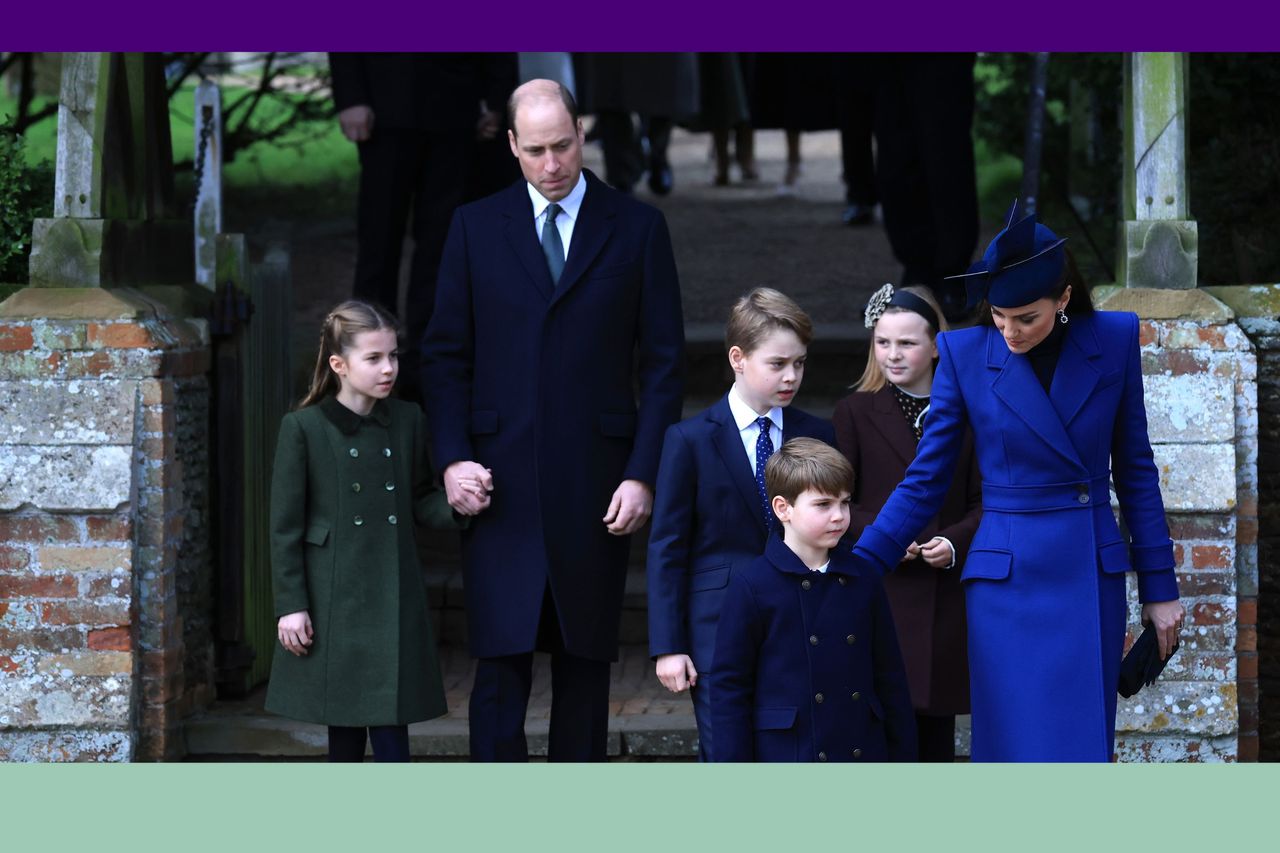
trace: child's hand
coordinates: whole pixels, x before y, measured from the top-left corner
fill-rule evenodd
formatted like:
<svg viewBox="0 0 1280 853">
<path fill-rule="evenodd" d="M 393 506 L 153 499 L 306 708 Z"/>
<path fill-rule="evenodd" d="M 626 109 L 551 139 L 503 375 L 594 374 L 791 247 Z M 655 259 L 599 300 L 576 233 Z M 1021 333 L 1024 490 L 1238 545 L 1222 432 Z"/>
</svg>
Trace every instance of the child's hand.
<svg viewBox="0 0 1280 853">
<path fill-rule="evenodd" d="M 914 560 L 918 558 L 921 551 L 921 547 L 918 543 L 912 542 L 908 546 L 906 551 L 902 559 L 903 561 Z"/>
<path fill-rule="evenodd" d="M 920 554 L 928 565 L 935 568 L 946 568 L 954 564 L 955 556 L 951 543 L 943 537 L 934 537 L 922 546 L 917 546 Z"/>
<path fill-rule="evenodd" d="M 308 611 L 304 610 L 281 616 L 278 621 L 278 638 L 283 648 L 297 656 L 304 656 L 308 654 L 308 648 L 312 645 L 314 633 Z"/>
<path fill-rule="evenodd" d="M 643 526 L 651 515 L 653 500 L 651 488 L 644 482 L 637 480 L 624 480 L 615 491 L 603 520 L 610 534 L 621 536 L 631 534 Z"/>
<path fill-rule="evenodd" d="M 656 673 L 659 680 L 668 690 L 678 693 L 697 685 L 698 674 L 690 657 L 684 654 L 670 654 L 659 656 L 656 661 Z"/>
<path fill-rule="evenodd" d="M 476 516 L 490 505 L 490 493 L 493 488 L 493 477 L 489 469 L 473 461 L 457 461 L 448 466 L 444 473 L 443 478 L 448 504 L 462 516 Z"/>
</svg>

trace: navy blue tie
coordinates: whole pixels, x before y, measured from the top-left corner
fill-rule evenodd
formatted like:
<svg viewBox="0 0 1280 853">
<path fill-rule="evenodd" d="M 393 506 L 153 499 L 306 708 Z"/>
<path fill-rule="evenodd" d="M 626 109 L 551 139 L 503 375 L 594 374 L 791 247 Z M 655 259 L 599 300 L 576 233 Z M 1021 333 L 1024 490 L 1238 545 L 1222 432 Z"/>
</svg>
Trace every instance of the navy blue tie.
<svg viewBox="0 0 1280 853">
<path fill-rule="evenodd" d="M 775 518 L 765 482 L 765 468 L 768 461 L 775 451 L 770 433 L 772 422 L 768 417 L 762 416 L 755 420 L 759 430 L 755 451 L 755 480 L 758 492 L 760 496 L 766 530 L 772 531 Z"/>
</svg>

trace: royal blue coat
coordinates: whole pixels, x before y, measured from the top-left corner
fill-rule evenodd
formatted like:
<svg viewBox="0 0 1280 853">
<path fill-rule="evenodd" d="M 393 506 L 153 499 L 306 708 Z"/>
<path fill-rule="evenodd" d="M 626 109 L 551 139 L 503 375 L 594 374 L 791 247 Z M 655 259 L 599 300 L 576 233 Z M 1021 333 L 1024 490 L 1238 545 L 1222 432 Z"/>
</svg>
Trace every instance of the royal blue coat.
<svg viewBox="0 0 1280 853">
<path fill-rule="evenodd" d="M 777 762 L 852 761 L 913 761 L 916 756 L 915 718 L 888 600 L 878 573 L 843 549 L 833 551 L 827 573 L 812 572 L 777 535 L 768 541 L 765 553 L 731 577 L 720 615 L 712 677 L 712 760 Z"/>
<path fill-rule="evenodd" d="M 493 469 L 492 504 L 475 518 L 461 539 L 470 650 L 477 658 L 527 653 L 535 648 L 544 591 L 549 581 L 567 652 L 594 660 L 615 660 L 629 538 L 610 535 L 602 521 L 616 487 L 627 478 L 654 484 L 665 429 L 679 418 L 682 396 L 683 322 L 679 287 L 667 226 L 659 210 L 616 192 L 585 171 L 587 186 L 559 286 L 553 285 L 537 236 L 525 181 L 456 211 L 440 265 L 436 306 L 424 345 L 424 388 L 437 470 L 460 460 L 473 460 Z"/>
<path fill-rule="evenodd" d="M 1177 599 L 1173 552 L 1147 431 L 1137 317 L 1130 313 L 1099 312 L 1071 318 L 1048 396 L 1025 356 L 1011 353 L 997 330 L 986 325 L 939 335 L 939 359 L 924 436 L 906 476 L 854 549 L 887 571 L 897 564 L 905 547 L 937 512 L 952 479 L 966 429 L 971 427 L 983 486 L 983 516 L 964 566 L 971 677 L 973 761 L 1108 761 L 1112 758 L 1118 676 L 1126 625 L 1125 571 L 1136 570 L 1139 597 L 1144 603 Z M 1132 542 L 1124 542 L 1111 507 L 1109 481 L 1113 483 Z"/>
<path fill-rule="evenodd" d="M 753 471 L 726 396 L 703 412 L 668 428 L 663 444 L 648 551 L 647 576 L 650 655 L 689 654 L 700 675 L 711 671 L 717 621 L 729 576 L 764 553 L 767 534 Z M 792 407 L 784 409 L 781 426 L 784 441 L 798 437 L 812 437 L 834 445 L 834 430 L 828 422 Z"/>
</svg>

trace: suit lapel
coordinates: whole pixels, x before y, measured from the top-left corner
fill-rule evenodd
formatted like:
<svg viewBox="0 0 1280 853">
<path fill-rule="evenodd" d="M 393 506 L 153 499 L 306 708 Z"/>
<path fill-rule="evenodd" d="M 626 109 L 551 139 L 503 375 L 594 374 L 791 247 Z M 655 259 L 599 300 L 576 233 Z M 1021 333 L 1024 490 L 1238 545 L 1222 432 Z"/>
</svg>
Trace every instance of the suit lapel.
<svg viewBox="0 0 1280 853">
<path fill-rule="evenodd" d="M 587 183 L 586 191 L 575 222 L 565 267 L 552 301 L 557 303 L 579 281 L 606 244 L 615 227 L 616 211 L 608 190 L 590 172 L 583 170 Z"/>
<path fill-rule="evenodd" d="M 999 334 L 993 328 L 988 335 L 988 367 L 998 371 L 991 385 L 994 394 L 1019 418 L 1047 444 L 1065 459 L 1078 467 L 1083 467 L 1074 446 L 1056 410 L 1049 399 L 1026 358 L 1013 356 Z M 1067 366 L 1059 364 L 1058 371 Z"/>
<path fill-rule="evenodd" d="M 894 396 L 892 389 L 887 386 L 873 394 L 870 420 L 901 460 L 904 466 L 909 466 L 915 457 L 917 448 L 914 434 Z"/>
<path fill-rule="evenodd" d="M 762 515 L 759 493 L 756 488 L 753 471 L 745 453 L 740 432 L 732 415 L 726 396 L 717 403 L 710 414 L 710 419 L 717 424 L 714 434 L 714 443 L 731 480 L 745 503 L 761 535 L 767 533 Z"/>
<path fill-rule="evenodd" d="M 1050 398 L 1063 424 L 1069 425 L 1092 394 L 1100 379 L 1100 373 L 1094 361 L 1101 353 L 1094 326 L 1087 316 L 1076 319 L 1069 329 L 1063 344 L 1059 362 L 1051 384 Z"/>
<path fill-rule="evenodd" d="M 533 211 L 526 184 L 522 179 L 511 187 L 502 213 L 506 218 L 504 233 L 508 244 L 528 274 L 530 281 L 543 297 L 548 300 L 552 299 L 555 289 L 542 248 L 537 239 L 532 215 Z"/>
</svg>

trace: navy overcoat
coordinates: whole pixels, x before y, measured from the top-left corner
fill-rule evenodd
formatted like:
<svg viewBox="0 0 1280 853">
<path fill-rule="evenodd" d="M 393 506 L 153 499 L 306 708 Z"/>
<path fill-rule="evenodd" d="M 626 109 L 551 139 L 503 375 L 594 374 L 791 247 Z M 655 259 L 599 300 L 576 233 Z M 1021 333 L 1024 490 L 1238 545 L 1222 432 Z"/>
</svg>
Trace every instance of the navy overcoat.
<svg viewBox="0 0 1280 853">
<path fill-rule="evenodd" d="M 1130 313 L 1098 312 L 1071 318 L 1048 396 L 1025 355 L 1011 353 L 995 327 L 983 326 L 941 334 L 931 407 L 915 460 L 871 527 L 863 531 L 855 550 L 888 570 L 897 564 L 905 547 L 937 512 L 951 482 L 967 428 L 971 427 L 982 481 L 983 516 L 961 574 L 966 593 L 971 679 L 973 761 L 1108 761 L 1112 758 L 1118 677 L 1126 625 L 1125 571 L 1136 570 L 1139 598 L 1146 603 L 1178 598 L 1172 548 L 1147 429 L 1136 315 Z M 1113 483 L 1132 541 L 1124 542 L 1111 507 L 1109 483 Z"/>
<path fill-rule="evenodd" d="M 506 656 L 535 650 L 542 598 L 549 580 L 567 652 L 595 660 L 615 660 L 629 537 L 613 537 L 602 522 L 615 489 L 624 479 L 655 483 L 664 431 L 679 418 L 682 396 L 683 324 L 679 285 L 667 227 L 661 212 L 615 191 L 584 170 L 587 186 L 559 286 L 553 285 L 538 239 L 526 182 L 457 209 L 444 248 L 434 315 L 424 343 L 426 398 L 436 467 L 442 471 L 454 461 L 473 460 L 493 469 L 492 503 L 463 534 L 462 551 L 470 649 L 475 657 Z"/>
<path fill-rule="evenodd" d="M 772 536 L 763 555 L 732 575 L 724 600 L 716 642 L 712 690 L 712 760 L 777 762 L 852 761 L 913 761 L 916 757 L 915 719 L 889 604 L 879 574 L 842 548 L 833 551 L 827 573 L 812 572 L 778 536 Z"/>
</svg>

